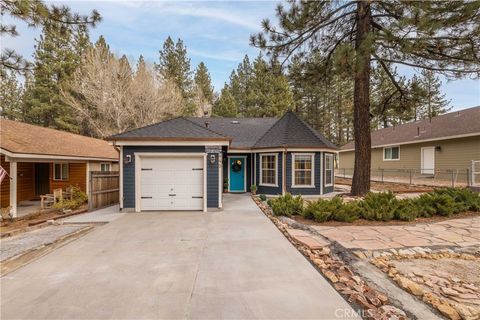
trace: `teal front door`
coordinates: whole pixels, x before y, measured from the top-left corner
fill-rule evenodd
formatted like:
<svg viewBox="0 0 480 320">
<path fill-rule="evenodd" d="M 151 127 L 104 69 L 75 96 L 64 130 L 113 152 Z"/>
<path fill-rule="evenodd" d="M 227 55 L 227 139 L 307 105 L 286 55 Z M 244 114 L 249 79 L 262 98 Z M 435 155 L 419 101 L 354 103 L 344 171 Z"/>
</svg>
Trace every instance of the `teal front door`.
<svg viewBox="0 0 480 320">
<path fill-rule="evenodd" d="M 245 174 L 246 158 L 240 157 L 229 157 L 229 180 L 230 192 L 245 192 Z"/>
</svg>

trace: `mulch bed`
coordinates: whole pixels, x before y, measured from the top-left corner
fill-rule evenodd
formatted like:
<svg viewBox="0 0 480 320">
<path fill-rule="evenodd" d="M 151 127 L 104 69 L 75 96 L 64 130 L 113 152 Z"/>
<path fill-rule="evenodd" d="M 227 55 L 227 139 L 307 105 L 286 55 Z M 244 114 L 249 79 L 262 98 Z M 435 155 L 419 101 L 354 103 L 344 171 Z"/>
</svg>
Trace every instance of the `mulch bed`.
<svg viewBox="0 0 480 320">
<path fill-rule="evenodd" d="M 467 211 L 465 212 L 459 213 L 449 217 L 443 216 L 436 216 L 428 218 L 418 218 L 413 221 L 406 221 L 392 220 L 387 222 L 381 221 L 374 221 L 362 219 L 359 219 L 351 223 L 345 222 L 333 221 L 329 221 L 321 223 L 305 218 L 301 216 L 296 216 L 290 217 L 300 223 L 307 225 L 326 226 L 330 226 L 334 227 L 339 226 L 384 226 L 407 225 L 412 225 L 422 223 L 431 223 L 464 218 L 475 217 L 480 216 L 480 212 Z"/>
<path fill-rule="evenodd" d="M 434 188 L 430 186 L 417 185 L 413 185 L 402 183 L 383 182 L 371 181 L 371 189 L 378 191 L 390 191 L 394 193 L 415 193 L 428 192 L 433 191 Z M 335 180 L 335 184 L 340 185 L 346 185 L 351 186 L 353 179 L 336 177 Z"/>
</svg>

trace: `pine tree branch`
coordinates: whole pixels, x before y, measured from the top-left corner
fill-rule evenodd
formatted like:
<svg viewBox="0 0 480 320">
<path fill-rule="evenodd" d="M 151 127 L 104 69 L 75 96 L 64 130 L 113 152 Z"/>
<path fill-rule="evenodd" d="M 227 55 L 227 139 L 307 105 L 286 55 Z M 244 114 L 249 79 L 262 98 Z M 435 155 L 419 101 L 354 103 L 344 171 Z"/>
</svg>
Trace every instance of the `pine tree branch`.
<svg viewBox="0 0 480 320">
<path fill-rule="evenodd" d="M 379 58 L 374 58 L 371 60 L 376 61 L 382 61 L 390 63 L 399 64 L 422 69 L 440 72 L 462 73 L 469 74 L 475 73 L 479 73 L 479 77 L 480 75 L 480 68 L 473 70 L 466 70 L 462 69 L 462 70 L 438 67 L 428 66 L 421 64 L 412 63 L 404 61 L 396 60 L 397 59 Z"/>
</svg>

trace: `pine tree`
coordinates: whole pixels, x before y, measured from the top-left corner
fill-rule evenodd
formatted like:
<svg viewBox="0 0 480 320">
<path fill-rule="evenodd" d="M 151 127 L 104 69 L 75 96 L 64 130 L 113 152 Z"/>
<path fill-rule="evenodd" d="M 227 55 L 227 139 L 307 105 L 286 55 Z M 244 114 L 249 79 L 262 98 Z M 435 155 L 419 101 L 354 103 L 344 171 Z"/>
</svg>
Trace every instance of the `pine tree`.
<svg viewBox="0 0 480 320">
<path fill-rule="evenodd" d="M 234 97 L 231 92 L 231 89 L 226 83 L 223 89 L 222 87 L 221 93 L 219 97 L 215 102 L 212 109 L 212 115 L 219 117 L 238 117 L 237 108 L 237 103 Z"/>
<path fill-rule="evenodd" d="M 23 1 L 1 0 L 0 7 L 2 15 L 7 14 L 13 18 L 24 21 L 30 27 L 44 27 L 50 24 L 57 24 L 62 26 L 56 29 L 57 36 L 61 37 L 79 27 L 95 26 L 101 19 L 100 15 L 95 9 L 88 15 L 80 15 L 76 13 L 72 13 L 67 6 L 58 6 L 54 5 L 48 6 L 42 1 L 38 0 L 32 1 Z M 31 63 L 26 60 L 18 53 L 13 49 L 3 48 L 0 58 L 0 65 L 2 68 L 12 70 L 20 73 L 29 70 L 33 67 Z M 9 36 L 14 37 L 19 35 L 15 25 L 6 25 L 0 22 L 0 37 Z"/>
<path fill-rule="evenodd" d="M 24 87 L 17 79 L 15 72 L 0 67 L 0 87 L 0 106 L 1 116 L 8 119 L 14 120 L 18 120 L 23 121 L 24 117 L 25 110 L 23 101 L 24 95 Z"/>
<path fill-rule="evenodd" d="M 163 49 L 158 53 L 160 54 L 159 63 L 154 66 L 162 79 L 169 79 L 173 80 L 182 92 L 185 99 L 189 99 L 191 97 L 192 87 L 192 83 L 190 65 L 190 60 L 187 55 L 187 50 L 181 39 L 178 39 L 176 43 L 168 36 L 163 45 Z"/>
<path fill-rule="evenodd" d="M 207 103 L 212 104 L 214 99 L 214 89 L 211 82 L 211 77 L 206 66 L 202 61 L 198 66 L 195 72 L 194 79 L 195 86 L 199 88 L 203 96 Z"/>
<path fill-rule="evenodd" d="M 446 95 L 441 93 L 441 86 L 442 84 L 439 78 L 435 76 L 434 72 L 430 70 L 422 70 L 421 75 L 420 82 L 420 86 L 422 87 L 424 95 L 422 97 L 418 111 L 418 118 L 423 119 L 427 118 L 428 119 L 447 112 L 452 108 L 449 105 L 450 101 L 445 99 Z"/>
<path fill-rule="evenodd" d="M 293 97 L 287 78 L 276 68 L 271 68 L 265 61 L 260 54 L 253 63 L 253 75 L 250 86 L 251 90 L 251 95 L 247 105 L 245 107 L 244 116 L 251 117 L 281 116 L 288 110 L 293 108 Z"/>
<path fill-rule="evenodd" d="M 45 25 L 43 33 L 37 43 L 34 55 L 35 65 L 31 86 L 27 88 L 25 99 L 27 111 L 25 116 L 25 120 L 30 123 L 53 128 L 75 132 L 78 132 L 79 128 L 72 110 L 63 101 L 61 93 L 62 87 L 66 85 L 71 78 L 76 68 L 80 65 L 81 59 L 80 53 L 84 50 L 88 41 L 85 41 L 86 28 L 78 28 L 72 31 L 59 32 L 58 29 L 63 27 L 61 24 L 55 23 Z"/>
<path fill-rule="evenodd" d="M 253 67 L 250 62 L 248 55 L 245 55 L 244 58 L 235 71 L 232 71 L 230 78 L 230 82 L 229 86 L 231 91 L 232 96 L 235 98 L 236 104 L 237 113 L 242 116 L 244 116 L 248 107 L 251 103 L 253 92 L 252 94 L 253 86 L 252 88 L 253 71 Z"/>
<path fill-rule="evenodd" d="M 364 195 L 370 188 L 371 148 L 370 123 L 370 81 L 372 64 L 383 68 L 391 81 L 402 96 L 407 94 L 392 74 L 387 64 L 399 64 L 433 71 L 452 77 L 471 76 L 478 77 L 480 73 L 480 59 L 478 55 L 480 48 L 480 1 L 405 1 L 395 0 L 389 1 L 291 1 L 287 10 L 282 4 L 277 7 L 278 27 L 274 26 L 266 19 L 263 23 L 264 32 L 251 36 L 251 43 L 276 57 L 282 56 L 286 61 L 295 53 L 318 51 L 323 57 L 324 65 L 328 66 L 333 64 L 351 73 L 354 78 L 354 110 L 355 164 L 351 191 L 353 195 Z"/>
</svg>

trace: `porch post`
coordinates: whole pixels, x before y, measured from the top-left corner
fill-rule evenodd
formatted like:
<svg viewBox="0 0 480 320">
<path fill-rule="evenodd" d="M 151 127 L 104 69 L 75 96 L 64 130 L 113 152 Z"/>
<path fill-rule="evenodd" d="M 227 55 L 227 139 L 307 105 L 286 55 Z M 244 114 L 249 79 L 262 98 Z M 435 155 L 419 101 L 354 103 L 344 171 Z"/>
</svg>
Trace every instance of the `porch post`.
<svg viewBox="0 0 480 320">
<path fill-rule="evenodd" d="M 17 217 L 17 164 L 16 160 L 10 160 L 10 170 L 9 174 L 11 178 L 10 181 L 10 212 L 12 217 L 15 218 Z"/>
</svg>

